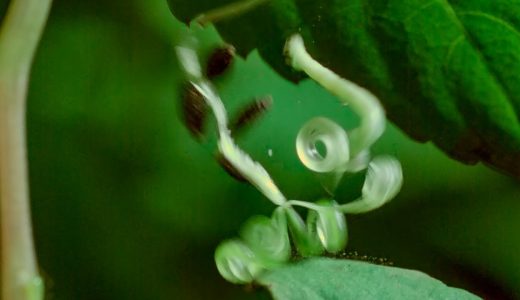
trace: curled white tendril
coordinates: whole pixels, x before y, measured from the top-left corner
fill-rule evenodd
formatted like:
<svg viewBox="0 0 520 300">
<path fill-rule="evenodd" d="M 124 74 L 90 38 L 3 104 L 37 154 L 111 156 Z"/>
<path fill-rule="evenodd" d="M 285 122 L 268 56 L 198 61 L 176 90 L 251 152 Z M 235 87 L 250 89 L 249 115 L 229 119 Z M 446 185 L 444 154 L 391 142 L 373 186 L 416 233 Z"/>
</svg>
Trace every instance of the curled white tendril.
<svg viewBox="0 0 520 300">
<path fill-rule="evenodd" d="M 341 103 L 348 105 L 360 116 L 361 122 L 360 126 L 348 134 L 339 126 L 326 118 L 316 118 L 310 121 L 301 129 L 296 142 L 297 152 L 303 164 L 310 169 L 317 172 L 331 172 L 342 173 L 346 171 L 357 172 L 369 167 L 363 191 L 363 197 L 355 202 L 341 206 L 342 212 L 353 213 L 365 212 L 379 207 L 395 196 L 401 187 L 402 179 L 402 172 L 399 162 L 393 158 L 388 156 L 376 158 L 370 162 L 369 148 L 383 133 L 385 125 L 385 117 L 383 108 L 377 98 L 367 90 L 346 79 L 342 78 L 313 59 L 306 51 L 302 37 L 297 34 L 288 39 L 285 50 L 292 66 L 296 69 L 301 70 L 337 97 Z M 321 141 L 326 149 L 326 157 L 316 154 L 316 141 Z"/>
<path fill-rule="evenodd" d="M 361 122 L 360 126 L 349 133 L 351 144 L 350 151 L 353 158 L 361 152 L 368 148 L 382 135 L 385 125 L 385 116 L 383 108 L 377 98 L 367 90 L 346 79 L 342 78 L 313 59 L 306 51 L 302 37 L 298 33 L 289 38 L 286 44 L 286 52 L 293 68 L 303 71 L 311 78 L 337 97 L 342 104 L 349 105 L 361 118 Z"/>
<path fill-rule="evenodd" d="M 339 206 L 342 212 L 354 214 L 363 213 L 379 208 L 396 196 L 400 189 L 402 184 L 402 171 L 399 162 L 390 156 L 380 156 L 375 158 L 370 162 L 364 185 L 362 189 L 362 197 L 355 201 Z"/>
<path fill-rule="evenodd" d="M 279 206 L 275 211 L 271 219 L 262 216 L 253 218 L 244 226 L 241 232 L 242 240 L 228 240 L 221 243 L 215 252 L 215 260 L 220 274 L 229 281 L 235 283 L 247 283 L 253 281 L 264 270 L 274 268 L 288 261 L 291 253 L 291 243 L 289 233 L 298 253 L 303 256 L 319 255 L 325 251 L 333 253 L 343 250 L 347 242 L 347 226 L 344 213 L 364 213 L 382 206 L 396 195 L 402 185 L 402 171 L 398 160 L 388 156 L 377 157 L 370 161 L 370 147 L 381 135 L 384 130 L 385 118 L 383 109 L 377 98 L 368 91 L 347 80 L 340 77 L 314 60 L 306 51 L 301 36 L 296 35 L 287 40 L 286 51 L 294 68 L 303 71 L 337 97 L 343 104 L 348 105 L 361 117 L 361 125 L 347 133 L 340 126 L 328 119 L 320 117 L 313 119 L 303 126 L 298 135 L 296 143 L 298 155 L 303 164 L 311 170 L 320 173 L 331 173 L 340 178 L 344 172 L 357 172 L 368 168 L 361 199 L 345 204 L 339 204 L 329 198 L 312 203 L 296 200 L 287 201 L 264 168 L 238 147 L 232 138 L 228 125 L 227 112 L 216 90 L 208 79 L 203 76 L 194 43 L 191 39 L 176 49 L 178 57 L 190 83 L 204 98 L 216 118 L 218 131 L 218 147 L 220 152 L 238 172 L 275 204 Z M 292 206 L 304 207 L 310 209 L 305 223 Z M 326 148 L 320 154 L 319 143 Z"/>
<path fill-rule="evenodd" d="M 327 172 L 331 172 L 339 170 L 344 170 L 350 158 L 348 138 L 346 133 L 339 125 L 326 118 L 319 117 L 313 119 L 305 124 L 299 131 L 296 142 L 297 154 L 304 165 L 311 170 L 322 173 Z M 322 142 L 327 152 L 323 154 L 317 149 L 317 144 Z"/>
</svg>

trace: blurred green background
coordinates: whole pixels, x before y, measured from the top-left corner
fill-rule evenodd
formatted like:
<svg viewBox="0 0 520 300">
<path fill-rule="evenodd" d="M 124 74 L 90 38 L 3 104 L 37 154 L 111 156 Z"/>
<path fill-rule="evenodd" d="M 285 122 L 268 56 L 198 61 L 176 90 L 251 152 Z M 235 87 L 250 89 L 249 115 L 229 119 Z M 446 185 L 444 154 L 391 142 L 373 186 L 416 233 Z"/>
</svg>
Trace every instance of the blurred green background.
<svg viewBox="0 0 520 300">
<path fill-rule="evenodd" d="M 252 214 L 270 214 L 274 207 L 252 187 L 234 181 L 214 162 L 215 140 L 211 134 L 201 145 L 190 137 L 179 118 L 179 88 L 183 81 L 174 54 L 175 41 L 188 30 L 172 17 L 165 0 L 119 0 L 105 1 L 56 0 L 35 61 L 28 102 L 28 131 L 32 208 L 38 257 L 48 288 L 47 299 L 269 299 L 260 289 L 231 285 L 220 278 L 213 263 L 213 252 L 219 241 L 236 235 L 241 224 Z M 520 184 L 483 166 L 465 166 L 449 159 L 431 145 L 415 143 L 390 124 L 387 131 L 374 150 L 375 154 L 393 154 L 402 161 L 405 181 L 401 194 L 382 209 L 369 214 L 349 217 L 350 240 L 348 250 L 389 259 L 397 266 L 421 270 L 454 286 L 465 288 L 487 299 L 520 299 Z M 308 81 L 296 86 L 280 78 L 254 52 L 245 60 L 238 61 L 229 73 L 216 81 L 231 115 L 256 96 L 273 95 L 275 104 L 265 117 L 251 127 L 237 142 L 268 169 L 285 194 L 292 199 L 314 200 L 325 194 L 317 178 L 298 161 L 294 147 L 295 138 L 299 128 L 313 116 L 325 115 L 350 128 L 356 124 L 356 118 L 320 88 Z M 336 199 L 341 202 L 352 200 L 360 192 L 363 176 L 353 176 L 342 181 Z M 204 39 L 207 52 L 219 43 L 215 31 L 209 29 L 195 33 Z"/>
</svg>

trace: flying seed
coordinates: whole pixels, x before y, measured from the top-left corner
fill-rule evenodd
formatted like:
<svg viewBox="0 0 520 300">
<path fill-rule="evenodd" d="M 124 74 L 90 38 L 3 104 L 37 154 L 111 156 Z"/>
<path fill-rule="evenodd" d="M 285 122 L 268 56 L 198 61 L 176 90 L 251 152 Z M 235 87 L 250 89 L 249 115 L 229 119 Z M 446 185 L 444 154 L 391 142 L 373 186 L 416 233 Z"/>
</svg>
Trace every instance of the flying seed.
<svg viewBox="0 0 520 300">
<path fill-rule="evenodd" d="M 247 125 L 252 123 L 262 116 L 271 106 L 273 101 L 271 96 L 266 96 L 266 97 L 258 99 L 244 107 L 242 111 L 238 115 L 231 124 L 231 130 L 234 132 L 242 130 Z"/>
<path fill-rule="evenodd" d="M 234 47 L 230 45 L 225 45 L 225 46 L 215 49 L 213 53 L 209 57 L 206 70 L 206 76 L 210 79 L 214 78 L 223 74 L 230 67 L 233 62 L 234 58 L 236 52 Z"/>
<path fill-rule="evenodd" d="M 200 140 L 204 133 L 204 127 L 208 112 L 208 106 L 205 100 L 203 95 L 190 83 L 184 86 L 182 93 L 181 106 L 182 104 L 182 115 L 184 123 L 187 128 L 194 138 Z"/>
<path fill-rule="evenodd" d="M 216 156 L 216 160 L 225 171 L 232 177 L 238 181 L 243 182 L 248 182 L 248 181 L 228 160 L 220 153 L 219 152 Z"/>
</svg>

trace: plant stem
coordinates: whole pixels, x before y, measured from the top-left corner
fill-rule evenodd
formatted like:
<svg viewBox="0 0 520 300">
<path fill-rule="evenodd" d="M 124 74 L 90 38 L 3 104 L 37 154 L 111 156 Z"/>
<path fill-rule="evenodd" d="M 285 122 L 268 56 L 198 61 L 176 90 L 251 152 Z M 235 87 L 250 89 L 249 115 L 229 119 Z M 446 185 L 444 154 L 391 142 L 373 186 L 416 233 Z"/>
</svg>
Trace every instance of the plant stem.
<svg viewBox="0 0 520 300">
<path fill-rule="evenodd" d="M 229 19 L 243 14 L 247 12 L 252 10 L 257 7 L 268 2 L 270 0 L 243 0 L 235 2 L 229 4 L 206 12 L 202 14 L 195 18 L 195 21 L 202 25 L 206 25 L 209 23 L 214 23 L 218 22 L 222 20 Z"/>
<path fill-rule="evenodd" d="M 0 187 L 2 251 L 2 299 L 9 300 L 34 300 L 43 298 L 43 284 L 38 272 L 32 236 L 29 201 L 25 131 L 25 108 L 30 69 L 35 51 L 46 21 L 52 0 L 12 0 L 0 31 Z"/>
</svg>

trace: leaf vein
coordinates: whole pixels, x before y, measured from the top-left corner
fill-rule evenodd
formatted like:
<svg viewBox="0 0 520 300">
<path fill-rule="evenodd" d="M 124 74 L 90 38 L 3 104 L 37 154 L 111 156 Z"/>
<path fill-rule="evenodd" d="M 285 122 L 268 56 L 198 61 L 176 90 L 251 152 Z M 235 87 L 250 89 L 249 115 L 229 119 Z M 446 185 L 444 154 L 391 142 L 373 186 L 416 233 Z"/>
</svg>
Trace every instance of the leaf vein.
<svg viewBox="0 0 520 300">
<path fill-rule="evenodd" d="M 426 9 L 434 4 L 439 2 L 439 0 L 433 0 L 425 4 L 408 15 L 404 20 L 404 22 L 408 21 L 417 15 L 422 11 Z"/>
<path fill-rule="evenodd" d="M 496 23 L 505 27 L 515 34 L 520 37 L 520 31 L 514 27 L 511 23 L 507 21 L 502 18 L 486 13 L 477 11 L 465 11 L 457 13 L 458 16 L 462 16 L 467 15 L 485 18 Z"/>
<path fill-rule="evenodd" d="M 487 13 L 478 11 L 461 11 L 455 13 L 455 14 L 460 25 L 464 31 L 465 37 L 468 42 L 476 51 L 480 61 L 482 61 L 488 73 L 493 79 L 495 83 L 507 100 L 510 109 L 513 113 L 516 119 L 516 124 L 520 123 L 520 111 L 518 111 L 513 103 L 514 96 L 510 92 L 499 79 L 499 77 L 490 65 L 490 63 L 484 54 L 481 46 L 476 42 L 475 42 L 471 36 L 471 33 L 467 31 L 465 26 L 460 17 L 467 16 L 472 16 L 484 18 L 491 21 L 495 23 L 503 26 L 509 30 L 514 34 L 520 38 L 520 31 L 519 31 L 507 21 L 503 19 Z"/>
</svg>

